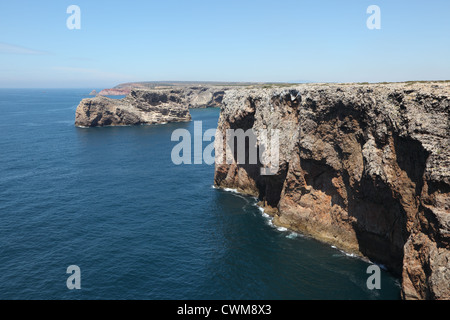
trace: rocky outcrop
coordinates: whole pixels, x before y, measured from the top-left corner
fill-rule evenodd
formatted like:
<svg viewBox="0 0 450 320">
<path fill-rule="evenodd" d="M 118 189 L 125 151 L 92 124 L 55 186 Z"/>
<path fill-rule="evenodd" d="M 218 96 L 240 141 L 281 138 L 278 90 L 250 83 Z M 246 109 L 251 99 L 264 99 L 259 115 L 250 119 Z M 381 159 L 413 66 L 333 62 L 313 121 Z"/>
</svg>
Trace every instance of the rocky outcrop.
<svg viewBox="0 0 450 320">
<path fill-rule="evenodd" d="M 158 92 L 163 91 L 168 91 L 179 96 L 180 102 L 186 105 L 190 108 L 197 108 L 220 107 L 225 91 L 232 87 L 216 86 L 186 86 L 158 88 L 146 88 L 148 89 L 139 88 L 143 85 L 136 84 L 137 88 L 133 88 L 133 83 L 121 88 L 104 89 L 97 95 L 106 96 L 128 95 L 133 90 L 142 90 Z"/>
<path fill-rule="evenodd" d="M 96 90 L 92 90 L 89 94 L 89 95 L 94 96 L 96 96 L 98 94 Z"/>
<path fill-rule="evenodd" d="M 258 146 L 263 149 L 261 133 L 279 131 L 279 168 L 275 175 L 261 175 L 262 164 L 237 163 L 234 149 L 231 164 L 218 159 L 215 174 L 215 185 L 219 187 L 235 188 L 242 192 L 259 197 L 267 212 L 274 214 L 274 223 L 312 236 L 320 240 L 384 265 L 402 278 L 402 296 L 406 299 L 450 299 L 450 84 L 443 82 L 430 83 L 407 83 L 362 85 L 356 84 L 332 85 L 328 84 L 300 85 L 285 89 L 230 90 L 226 92 L 218 125 L 218 134 L 225 136 L 227 129 L 252 129 L 258 138 Z M 226 143 L 216 143 L 216 154 L 226 154 Z"/>
<path fill-rule="evenodd" d="M 222 105 L 222 101 L 226 90 L 231 89 L 228 87 L 189 87 L 181 89 L 181 95 L 187 105 L 191 108 L 198 108 L 219 107 Z"/>
<path fill-rule="evenodd" d="M 129 95 L 122 99 L 115 99 L 99 96 L 82 100 L 76 110 L 75 125 L 82 127 L 111 126 L 150 124 L 191 121 L 191 118 L 188 107 L 183 103 L 178 94 L 170 91 L 162 91 L 154 90 L 150 91 L 144 90 L 132 90 Z"/>
<path fill-rule="evenodd" d="M 220 107 L 226 90 L 231 89 L 228 87 L 214 86 L 210 87 L 204 86 L 199 86 L 195 87 L 181 87 L 158 89 L 131 89 L 130 87 L 109 89 L 102 90 L 95 98 L 82 100 L 77 109 L 75 123 L 78 126 L 82 126 L 89 127 L 94 126 L 147 124 L 190 120 L 188 108 L 197 108 Z M 128 95 L 123 99 L 111 99 L 103 96 L 108 95 L 124 95 Z"/>
</svg>

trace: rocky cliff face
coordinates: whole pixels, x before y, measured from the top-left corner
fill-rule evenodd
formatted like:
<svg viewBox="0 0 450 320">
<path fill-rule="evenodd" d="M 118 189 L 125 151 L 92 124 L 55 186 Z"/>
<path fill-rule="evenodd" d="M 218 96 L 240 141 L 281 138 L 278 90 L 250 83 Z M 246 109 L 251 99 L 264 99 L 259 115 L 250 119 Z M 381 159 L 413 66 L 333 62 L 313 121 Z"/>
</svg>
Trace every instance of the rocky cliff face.
<svg viewBox="0 0 450 320">
<path fill-rule="evenodd" d="M 191 119 L 188 107 L 184 104 L 178 94 L 170 91 L 162 91 L 154 90 L 150 91 L 144 90 L 132 90 L 129 95 L 122 99 L 112 99 L 105 97 L 99 96 L 82 100 L 76 110 L 75 125 L 83 127 L 110 126 L 149 124 L 190 121 Z"/>
<path fill-rule="evenodd" d="M 215 184 L 220 187 L 236 188 L 242 192 L 259 197 L 268 212 L 274 214 L 274 223 L 309 235 L 350 252 L 357 253 L 385 266 L 402 277 L 402 294 L 404 299 L 450 299 L 450 83 L 411 83 L 407 84 L 339 85 L 301 85 L 286 89 L 231 90 L 226 92 L 217 130 L 225 136 L 227 129 L 253 129 L 257 137 L 265 130 L 279 130 L 279 170 L 274 176 L 261 176 L 261 166 L 235 162 L 216 165 Z M 226 144 L 217 143 L 215 153 L 226 152 Z"/>
<path fill-rule="evenodd" d="M 225 93 L 230 88 L 226 87 L 188 87 L 180 90 L 182 98 L 187 105 L 191 108 L 198 108 L 219 107 L 222 105 L 222 101 Z"/>
<path fill-rule="evenodd" d="M 134 84 L 129 84 L 126 86 L 121 88 L 103 89 L 97 95 L 103 96 L 128 95 L 133 90 L 143 90 L 157 93 L 163 91 L 171 93 L 169 94 L 177 95 L 180 103 L 186 105 L 190 108 L 196 108 L 219 107 L 221 106 L 223 97 L 226 90 L 230 89 L 232 87 L 220 86 L 179 86 L 160 88 L 143 88 L 141 84 L 138 83 Z"/>
</svg>

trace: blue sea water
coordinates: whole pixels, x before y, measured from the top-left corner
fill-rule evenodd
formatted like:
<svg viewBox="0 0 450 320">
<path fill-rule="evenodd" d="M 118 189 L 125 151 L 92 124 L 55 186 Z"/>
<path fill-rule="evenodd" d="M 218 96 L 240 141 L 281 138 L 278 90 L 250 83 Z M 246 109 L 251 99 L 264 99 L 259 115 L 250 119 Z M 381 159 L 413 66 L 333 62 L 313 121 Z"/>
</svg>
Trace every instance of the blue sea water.
<svg viewBox="0 0 450 320">
<path fill-rule="evenodd" d="M 400 295 L 399 280 L 382 270 L 380 290 L 369 290 L 366 285 L 368 263 L 312 239 L 271 226 L 270 219 L 262 215 L 253 198 L 213 188 L 214 167 L 209 165 L 174 165 L 171 160 L 171 150 L 178 142 L 170 141 L 173 130 L 184 127 L 193 133 L 193 122 L 152 126 L 96 128 L 84 129 L 74 127 L 75 108 L 81 99 L 87 97 L 90 90 L 38 90 L 0 89 L 0 299 L 398 299 Z M 203 130 L 216 127 L 219 109 L 190 110 L 194 121 L 203 121 Z M 81 290 L 68 290 L 66 268 L 75 264 L 81 269 Z"/>
</svg>

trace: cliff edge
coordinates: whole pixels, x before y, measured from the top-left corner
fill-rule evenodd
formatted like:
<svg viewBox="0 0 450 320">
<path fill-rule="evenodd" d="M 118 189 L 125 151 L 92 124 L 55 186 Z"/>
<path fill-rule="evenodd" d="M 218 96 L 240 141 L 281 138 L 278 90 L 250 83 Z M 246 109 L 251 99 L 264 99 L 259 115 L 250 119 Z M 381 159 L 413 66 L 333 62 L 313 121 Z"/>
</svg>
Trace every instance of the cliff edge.
<svg viewBox="0 0 450 320">
<path fill-rule="evenodd" d="M 274 216 L 274 224 L 310 235 L 320 240 L 384 265 L 402 277 L 402 298 L 407 299 L 450 299 L 450 84 L 445 82 L 424 83 L 360 84 L 319 84 L 297 85 L 289 88 L 228 90 L 224 96 L 217 133 L 225 137 L 227 129 L 252 129 L 258 139 L 257 143 L 261 148 L 261 133 L 279 130 L 279 168 L 275 175 L 261 175 L 262 164 L 237 163 L 235 150 L 230 164 L 219 159 L 215 172 L 215 185 L 219 187 L 236 188 L 241 192 L 259 197 L 266 210 Z M 226 154 L 226 143 L 217 143 L 216 154 Z"/>
<path fill-rule="evenodd" d="M 200 83 L 197 85 L 190 83 L 185 84 L 179 83 L 162 83 L 154 82 L 156 83 L 149 82 L 151 83 L 133 83 L 123 84 L 111 89 L 104 89 L 99 92 L 98 95 L 103 96 L 128 95 L 133 90 L 142 90 L 159 92 L 162 91 L 170 91 L 174 94 L 178 95 L 181 103 L 186 105 L 190 108 L 197 108 L 220 107 L 225 91 L 234 87 L 231 86 L 223 86 L 204 83 Z"/>
</svg>

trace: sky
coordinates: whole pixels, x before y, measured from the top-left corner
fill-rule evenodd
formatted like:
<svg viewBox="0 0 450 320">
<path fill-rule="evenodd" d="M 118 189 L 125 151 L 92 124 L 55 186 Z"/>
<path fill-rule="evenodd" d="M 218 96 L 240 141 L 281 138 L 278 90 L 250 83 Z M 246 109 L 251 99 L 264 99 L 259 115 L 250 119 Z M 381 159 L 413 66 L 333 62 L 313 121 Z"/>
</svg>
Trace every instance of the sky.
<svg viewBox="0 0 450 320">
<path fill-rule="evenodd" d="M 309 81 L 314 82 L 372 82 L 420 80 L 450 80 L 450 0 L 369 0 L 307 0 L 182 0 L 146 1 L 82 0 L 0 1 L 0 88 L 108 88 L 124 82 L 143 81 L 226 81 L 281 82 Z M 71 4 L 80 7 L 80 29 L 69 29 L 66 21 L 73 15 L 66 11 Z M 373 15 L 366 10 L 371 4 L 380 7 L 380 29 L 369 29 L 366 22 Z"/>
</svg>

